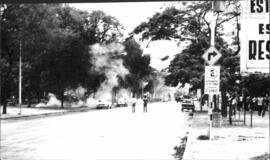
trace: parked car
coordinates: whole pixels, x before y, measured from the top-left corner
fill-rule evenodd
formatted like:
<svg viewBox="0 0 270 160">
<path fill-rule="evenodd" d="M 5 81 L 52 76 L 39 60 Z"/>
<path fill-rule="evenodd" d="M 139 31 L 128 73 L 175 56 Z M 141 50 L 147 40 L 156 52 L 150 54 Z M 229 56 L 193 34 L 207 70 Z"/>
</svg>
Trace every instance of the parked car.
<svg viewBox="0 0 270 160">
<path fill-rule="evenodd" d="M 185 110 L 184 109 L 188 110 L 192 110 L 193 113 L 195 109 L 194 100 L 193 101 L 192 97 L 188 96 L 184 96 L 182 100 L 182 106 L 181 111 Z"/>
<path fill-rule="evenodd" d="M 9 98 L 8 100 L 7 98 L 7 105 L 11 106 L 15 106 L 18 102 L 17 99 L 13 98 Z"/>
<path fill-rule="evenodd" d="M 99 100 L 97 105 L 96 108 L 99 109 L 108 109 L 112 108 L 112 106 L 110 102 L 108 101 L 103 100 Z"/>
</svg>

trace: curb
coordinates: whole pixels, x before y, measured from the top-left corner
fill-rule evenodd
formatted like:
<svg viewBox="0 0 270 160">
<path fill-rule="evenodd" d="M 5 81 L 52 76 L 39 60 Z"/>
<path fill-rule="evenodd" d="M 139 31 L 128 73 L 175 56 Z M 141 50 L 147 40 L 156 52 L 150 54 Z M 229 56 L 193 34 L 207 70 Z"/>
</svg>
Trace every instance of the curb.
<svg viewBox="0 0 270 160">
<path fill-rule="evenodd" d="M 25 119 L 40 118 L 53 116 L 62 115 L 73 113 L 80 112 L 86 112 L 92 110 L 94 110 L 94 108 L 85 108 L 81 109 L 77 109 L 79 110 L 73 109 L 75 110 L 69 110 L 57 112 L 47 113 L 27 115 L 14 116 L 8 117 L 0 117 L 0 120 L 14 120 Z"/>
</svg>

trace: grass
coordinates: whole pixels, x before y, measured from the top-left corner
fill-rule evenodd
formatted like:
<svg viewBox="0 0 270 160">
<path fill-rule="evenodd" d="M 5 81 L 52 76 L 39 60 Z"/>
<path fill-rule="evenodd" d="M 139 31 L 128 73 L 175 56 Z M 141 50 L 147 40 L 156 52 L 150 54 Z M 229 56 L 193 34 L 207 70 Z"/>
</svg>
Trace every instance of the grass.
<svg viewBox="0 0 270 160">
<path fill-rule="evenodd" d="M 175 152 L 173 156 L 176 158 L 174 159 L 181 160 L 182 160 L 185 150 L 187 141 L 187 136 L 186 136 L 181 139 L 181 143 L 180 146 L 175 146 L 174 148 Z"/>
<path fill-rule="evenodd" d="M 205 135 L 201 135 L 196 139 L 203 140 L 209 140 L 209 136 Z"/>
<path fill-rule="evenodd" d="M 269 153 L 265 153 L 265 154 L 254 157 L 250 158 L 250 160 L 269 160 L 270 158 L 270 157 Z"/>
</svg>

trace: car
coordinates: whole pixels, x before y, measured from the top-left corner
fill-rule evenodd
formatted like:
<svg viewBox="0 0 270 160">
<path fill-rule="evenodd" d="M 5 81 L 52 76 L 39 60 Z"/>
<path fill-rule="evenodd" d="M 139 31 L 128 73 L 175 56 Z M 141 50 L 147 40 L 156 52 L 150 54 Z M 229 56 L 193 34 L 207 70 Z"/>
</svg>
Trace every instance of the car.
<svg viewBox="0 0 270 160">
<path fill-rule="evenodd" d="M 18 102 L 17 99 L 13 98 L 9 98 L 8 100 L 7 98 L 7 105 L 11 106 L 15 106 Z"/>
<path fill-rule="evenodd" d="M 182 106 L 181 111 L 185 110 L 184 109 L 188 110 L 192 110 L 193 113 L 195 109 L 194 100 L 189 96 L 184 96 L 182 100 Z"/>
<path fill-rule="evenodd" d="M 99 100 L 97 105 L 96 108 L 99 109 L 108 109 L 112 108 L 111 103 L 107 101 L 101 100 Z"/>
</svg>

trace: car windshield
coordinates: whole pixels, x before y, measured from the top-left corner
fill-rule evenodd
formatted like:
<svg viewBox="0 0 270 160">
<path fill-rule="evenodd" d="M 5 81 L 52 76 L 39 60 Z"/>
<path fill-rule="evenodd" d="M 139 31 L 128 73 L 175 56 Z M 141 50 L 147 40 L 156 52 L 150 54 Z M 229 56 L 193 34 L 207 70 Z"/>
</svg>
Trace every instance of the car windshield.
<svg viewBox="0 0 270 160">
<path fill-rule="evenodd" d="M 187 95 L 184 95 L 183 98 L 186 99 L 191 99 L 191 97 Z"/>
<path fill-rule="evenodd" d="M 183 102 L 186 103 L 192 103 L 192 100 L 188 99 L 184 99 Z"/>
</svg>

